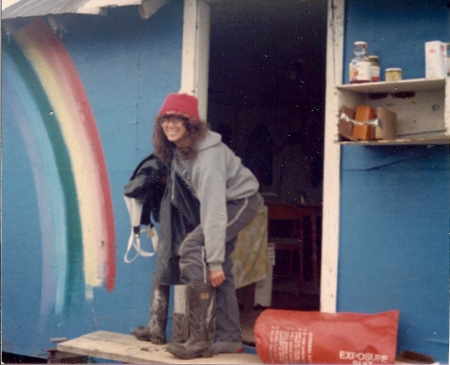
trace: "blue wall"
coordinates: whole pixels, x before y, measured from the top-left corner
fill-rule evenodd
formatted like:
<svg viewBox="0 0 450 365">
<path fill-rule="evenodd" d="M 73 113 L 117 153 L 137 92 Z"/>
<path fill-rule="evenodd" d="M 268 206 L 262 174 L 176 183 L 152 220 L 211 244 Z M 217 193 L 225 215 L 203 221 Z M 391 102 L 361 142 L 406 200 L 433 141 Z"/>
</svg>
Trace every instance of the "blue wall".
<svg viewBox="0 0 450 365">
<path fill-rule="evenodd" d="M 137 163 L 152 151 L 151 138 L 154 117 L 168 92 L 177 92 L 180 87 L 183 8 L 183 1 L 172 0 L 149 20 L 141 20 L 136 7 L 129 7 L 110 9 L 107 16 L 75 16 L 68 24 L 67 33 L 62 32 L 62 41 L 72 57 L 82 81 L 96 120 L 107 164 L 112 195 L 117 239 L 116 250 L 117 272 L 115 288 L 111 293 L 102 288 L 94 288 L 94 299 L 89 302 L 80 297 L 70 309 L 59 315 L 51 313 L 45 320 L 43 329 L 38 326 L 41 295 L 42 260 L 50 259 L 42 256 L 37 208 L 32 169 L 25 150 L 25 144 L 13 112 L 5 103 L 2 111 L 3 163 L 2 185 L 3 189 L 2 286 L 2 351 L 31 356 L 42 354 L 44 348 L 51 347 L 50 338 L 57 337 L 73 338 L 92 331 L 103 330 L 128 333 L 137 325 L 147 324 L 148 319 L 151 279 L 155 258 L 139 258 L 130 265 L 123 260 L 130 231 L 129 217 L 123 198 L 123 188 Z M 13 73 L 11 57 L 3 52 L 5 57 L 2 69 L 3 75 Z M 21 101 L 33 99 L 31 94 L 22 96 Z M 9 43 L 5 37 L 3 47 Z"/>
<path fill-rule="evenodd" d="M 375 312 L 393 309 L 400 309 L 398 351 L 410 350 L 432 355 L 440 363 L 448 363 L 449 313 L 449 149 L 448 145 L 381 147 L 353 146 L 342 146 L 338 294 L 337 307 L 339 311 Z M 431 1 L 397 1 L 385 0 L 374 2 L 346 0 L 344 83 L 348 81 L 348 66 L 354 41 L 361 40 L 368 42 L 370 53 L 380 56 L 382 79 L 386 67 L 402 67 L 404 79 L 423 78 L 425 74 L 424 51 L 424 42 L 431 40 L 450 41 L 449 11 L 445 0 Z"/>
<path fill-rule="evenodd" d="M 368 41 L 369 54 L 379 55 L 381 81 L 384 81 L 384 72 L 385 68 L 398 67 L 402 68 L 403 79 L 425 78 L 425 42 L 436 40 L 446 42 L 450 41 L 450 13 L 445 0 L 413 0 L 409 1 L 399 0 L 384 0 L 373 2 L 358 0 L 345 0 L 345 38 L 343 82 L 348 84 L 349 76 L 348 66 L 352 53 L 354 41 Z"/>
<path fill-rule="evenodd" d="M 131 264 L 124 264 L 123 257 L 129 233 L 129 219 L 122 196 L 123 187 L 135 165 L 149 152 L 153 118 L 167 93 L 178 90 L 180 86 L 182 25 L 182 1 L 172 0 L 148 21 L 141 21 L 135 7 L 110 9 L 106 17 L 79 16 L 69 24 L 68 33 L 62 33 L 62 39 L 78 69 L 97 122 L 107 163 L 112 192 L 117 239 L 117 282 L 113 292 L 95 288 L 93 301 L 78 300 L 78 305 L 61 315 L 53 314 L 47 318 L 43 331 L 38 331 L 41 267 L 42 257 L 40 248 L 36 198 L 32 184 L 32 170 L 25 151 L 25 145 L 10 109 L 4 102 L 2 112 L 3 164 L 2 311 L 2 351 L 35 356 L 48 346 L 51 337 L 76 337 L 91 331 L 104 330 L 128 333 L 137 325 L 147 322 L 150 291 L 150 276 L 154 266 L 154 259 L 140 258 Z M 374 312 L 389 309 L 400 308 L 399 350 L 408 349 L 433 355 L 439 362 L 448 363 L 448 300 L 449 162 L 447 146 L 375 147 L 345 146 L 342 151 L 342 179 L 338 311 Z M 354 0 L 347 0 L 346 5 L 346 25 L 344 79 L 348 78 L 348 65 L 353 41 L 360 40 L 368 41 L 371 53 L 380 56 L 381 68 L 402 66 L 405 78 L 424 77 L 423 42 L 434 39 L 449 40 L 449 14 L 445 0 L 431 1 L 397 1 L 383 0 L 372 3 Z M 4 62 L 2 69 L 4 75 L 11 71 Z"/>
</svg>

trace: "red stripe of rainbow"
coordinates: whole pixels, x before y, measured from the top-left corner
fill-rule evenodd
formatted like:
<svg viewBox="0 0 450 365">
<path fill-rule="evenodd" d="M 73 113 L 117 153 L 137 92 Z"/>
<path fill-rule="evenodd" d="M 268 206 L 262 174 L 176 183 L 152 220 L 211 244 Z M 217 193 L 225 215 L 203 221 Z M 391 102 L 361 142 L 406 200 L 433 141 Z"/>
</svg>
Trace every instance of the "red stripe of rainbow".
<svg viewBox="0 0 450 365">
<path fill-rule="evenodd" d="M 96 123 L 81 81 L 75 66 L 67 50 L 61 41 L 53 32 L 44 20 L 38 19 L 28 24 L 14 34 L 14 38 L 35 71 L 52 106 L 54 115 L 58 121 L 71 161 L 75 183 L 82 231 L 83 253 L 83 266 L 86 289 L 86 297 L 93 297 L 92 288 L 104 284 L 107 290 L 113 290 L 115 282 L 116 271 L 115 260 L 115 233 L 113 211 L 109 180 L 101 142 Z"/>
</svg>

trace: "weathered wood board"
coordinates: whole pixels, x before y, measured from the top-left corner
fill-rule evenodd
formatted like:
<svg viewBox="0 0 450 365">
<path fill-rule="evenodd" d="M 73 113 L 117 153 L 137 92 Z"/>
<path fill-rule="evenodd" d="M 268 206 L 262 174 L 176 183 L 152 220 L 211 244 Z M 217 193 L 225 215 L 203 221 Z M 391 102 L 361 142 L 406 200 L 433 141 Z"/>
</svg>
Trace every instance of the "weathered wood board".
<svg viewBox="0 0 450 365">
<path fill-rule="evenodd" d="M 105 331 L 97 331 L 74 339 L 59 343 L 57 347 L 58 350 L 76 354 L 117 361 L 122 361 L 127 363 L 194 364 L 260 364 L 262 363 L 257 355 L 249 354 L 224 354 L 216 355 L 211 358 L 198 358 L 190 360 L 184 360 L 176 358 L 166 350 L 167 345 L 154 345 L 149 342 L 138 341 L 135 336 Z"/>
</svg>

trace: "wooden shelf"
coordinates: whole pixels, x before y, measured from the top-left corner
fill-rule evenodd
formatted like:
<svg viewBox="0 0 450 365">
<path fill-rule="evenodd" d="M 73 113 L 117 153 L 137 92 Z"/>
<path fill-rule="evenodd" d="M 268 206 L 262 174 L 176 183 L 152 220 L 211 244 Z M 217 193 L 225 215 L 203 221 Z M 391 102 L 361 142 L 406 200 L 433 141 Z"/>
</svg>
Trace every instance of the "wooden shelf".
<svg viewBox="0 0 450 365">
<path fill-rule="evenodd" d="M 384 146 L 407 145 L 435 145 L 450 144 L 450 138 L 434 139 L 421 138 L 413 139 L 400 138 L 393 140 L 381 140 L 359 141 L 347 141 L 347 140 L 337 141 L 335 142 L 344 145 L 354 145 L 375 146 Z"/>
<path fill-rule="evenodd" d="M 369 93 L 393 93 L 410 92 L 434 90 L 445 87 L 446 79 L 436 79 L 432 80 L 424 79 L 411 79 L 409 80 L 403 80 L 395 82 L 379 82 L 356 84 L 349 84 L 341 85 L 337 87 L 339 90 L 343 90 L 366 94 Z"/>
<path fill-rule="evenodd" d="M 338 118 L 340 118 L 342 108 L 354 109 L 358 106 L 364 105 L 376 108 L 382 108 L 396 114 L 396 139 L 386 140 L 355 140 L 336 134 L 336 143 L 353 145 L 380 146 L 422 144 L 429 145 L 450 143 L 450 83 L 449 78 L 444 79 L 412 79 L 393 82 L 378 82 L 340 85 L 336 87 L 338 98 Z"/>
</svg>

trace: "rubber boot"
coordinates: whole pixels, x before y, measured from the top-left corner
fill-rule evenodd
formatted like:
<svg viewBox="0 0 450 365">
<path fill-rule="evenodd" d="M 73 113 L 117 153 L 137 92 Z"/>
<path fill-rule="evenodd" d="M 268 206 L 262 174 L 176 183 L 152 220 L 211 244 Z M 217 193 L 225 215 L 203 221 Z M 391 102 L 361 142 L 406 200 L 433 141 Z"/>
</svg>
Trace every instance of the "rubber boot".
<svg viewBox="0 0 450 365">
<path fill-rule="evenodd" d="M 186 285 L 179 284 L 173 286 L 174 292 L 174 302 L 172 316 L 172 335 L 171 342 L 175 342 L 182 343 L 188 341 L 188 335 L 187 310 L 186 289 Z"/>
<path fill-rule="evenodd" d="M 173 312 L 172 317 L 172 337 L 171 342 L 176 343 L 182 343 L 187 341 L 188 337 L 188 330 L 186 320 L 186 314 Z"/>
<path fill-rule="evenodd" d="M 140 326 L 136 327 L 133 332 L 136 338 L 142 341 L 149 341 L 154 344 L 164 344 L 167 342 L 166 337 L 166 330 L 168 315 L 169 300 L 170 290 L 170 286 L 166 285 L 157 285 L 153 277 L 151 300 L 150 307 L 150 320 L 146 327 Z"/>
<path fill-rule="evenodd" d="M 188 315 L 189 339 L 184 343 L 170 343 L 167 348 L 168 352 L 181 359 L 190 359 L 200 357 L 212 357 L 213 353 L 213 339 L 215 331 L 215 291 L 208 282 L 204 284 L 188 284 L 186 290 Z"/>
<path fill-rule="evenodd" d="M 218 341 L 220 342 L 215 342 L 213 345 L 213 352 L 214 354 L 225 353 L 243 353 L 244 350 L 242 342 L 232 342 Z"/>
</svg>

